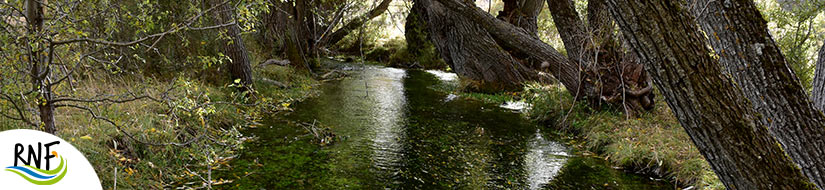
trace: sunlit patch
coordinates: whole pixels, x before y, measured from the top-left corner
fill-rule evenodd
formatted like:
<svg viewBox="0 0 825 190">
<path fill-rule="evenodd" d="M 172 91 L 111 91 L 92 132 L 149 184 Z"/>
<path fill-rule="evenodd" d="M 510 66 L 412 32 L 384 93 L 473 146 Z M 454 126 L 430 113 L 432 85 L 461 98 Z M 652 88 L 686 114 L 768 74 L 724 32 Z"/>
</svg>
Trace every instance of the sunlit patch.
<svg viewBox="0 0 825 190">
<path fill-rule="evenodd" d="M 458 99 L 458 96 L 454 94 L 448 94 L 443 101 L 445 102 L 449 102 L 456 99 L 457 97 Z"/>
<path fill-rule="evenodd" d="M 529 186 L 529 189 L 540 189 L 543 185 L 548 183 L 557 175 L 559 171 L 566 162 L 568 155 L 567 150 L 564 146 L 554 141 L 550 141 L 542 137 L 541 132 L 537 130 L 534 137 L 529 140 L 528 147 L 528 152 L 524 155 L 525 167 L 524 169 L 527 174 L 527 182 Z"/>
<path fill-rule="evenodd" d="M 458 78 L 456 74 L 454 73 L 450 73 L 439 70 L 427 70 L 425 71 L 436 76 L 439 80 L 444 81 L 456 81 Z"/>
<path fill-rule="evenodd" d="M 529 108 L 531 105 L 528 103 L 523 102 L 525 101 L 509 101 L 502 103 L 499 107 L 511 110 L 518 111 L 524 111 L 522 110 Z"/>
</svg>

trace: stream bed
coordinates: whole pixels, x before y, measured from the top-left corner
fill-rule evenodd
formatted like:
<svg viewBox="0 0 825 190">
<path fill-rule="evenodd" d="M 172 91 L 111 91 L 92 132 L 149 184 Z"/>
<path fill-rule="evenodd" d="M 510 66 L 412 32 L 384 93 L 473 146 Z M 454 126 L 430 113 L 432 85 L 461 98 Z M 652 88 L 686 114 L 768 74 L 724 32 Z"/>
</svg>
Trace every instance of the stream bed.
<svg viewBox="0 0 825 190">
<path fill-rule="evenodd" d="M 438 85 L 457 82 L 454 75 L 442 72 L 411 70 L 372 66 L 350 67 L 351 76 L 339 81 L 327 82 L 321 86 L 320 95 L 291 106 L 295 111 L 268 117 L 263 126 L 244 131 L 245 135 L 259 137 L 246 145 L 239 157 L 232 162 L 228 170 L 215 171 L 215 177 L 234 181 L 214 187 L 224 189 L 635 189 L 674 189 L 674 186 L 665 182 L 611 168 L 601 159 L 574 155 L 571 149 L 558 142 L 560 138 L 524 118 L 518 113 L 498 106 L 443 93 L 433 89 Z M 332 144 L 322 146 L 312 143 L 313 137 L 306 128 L 310 125 L 316 126 L 320 134 L 327 134 Z"/>
</svg>

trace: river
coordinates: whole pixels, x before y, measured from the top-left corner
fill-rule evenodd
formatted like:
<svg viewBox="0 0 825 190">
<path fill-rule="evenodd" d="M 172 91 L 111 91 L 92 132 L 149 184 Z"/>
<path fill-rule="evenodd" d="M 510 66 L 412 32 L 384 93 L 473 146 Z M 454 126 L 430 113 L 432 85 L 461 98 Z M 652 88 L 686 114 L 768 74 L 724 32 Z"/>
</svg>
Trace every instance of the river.
<svg viewBox="0 0 825 190">
<path fill-rule="evenodd" d="M 558 142 L 560 138 L 551 134 L 546 127 L 540 127 L 526 120 L 518 113 L 498 106 L 443 93 L 432 88 L 455 81 L 455 75 L 434 71 L 407 70 L 374 66 L 345 66 L 351 76 L 339 81 L 328 82 L 322 85 L 320 95 L 293 105 L 295 111 L 270 117 L 262 127 L 246 130 L 245 135 L 256 136 L 257 140 L 246 144 L 239 158 L 232 162 L 229 170 L 217 171 L 215 176 L 234 182 L 215 187 L 229 189 L 674 189 L 673 185 L 647 177 L 631 174 L 611 168 L 601 159 L 574 155 L 571 149 Z M 311 124 L 334 135 L 332 144 L 321 146 L 309 142 L 312 138 L 304 128 Z"/>
</svg>

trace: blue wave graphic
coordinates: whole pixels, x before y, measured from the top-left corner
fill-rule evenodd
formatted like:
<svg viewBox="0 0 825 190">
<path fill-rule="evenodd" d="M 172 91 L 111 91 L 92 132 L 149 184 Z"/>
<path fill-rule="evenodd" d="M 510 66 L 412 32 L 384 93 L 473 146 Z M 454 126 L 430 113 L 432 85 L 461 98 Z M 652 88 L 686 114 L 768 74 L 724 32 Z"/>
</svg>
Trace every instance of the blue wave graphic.
<svg viewBox="0 0 825 190">
<path fill-rule="evenodd" d="M 57 176 L 57 174 L 49 176 L 47 176 L 41 175 L 33 171 L 28 168 L 19 166 L 8 166 L 10 167 L 6 167 L 6 169 L 12 169 L 16 170 L 21 171 L 33 177 L 43 180 L 49 179 L 53 178 Z"/>
</svg>

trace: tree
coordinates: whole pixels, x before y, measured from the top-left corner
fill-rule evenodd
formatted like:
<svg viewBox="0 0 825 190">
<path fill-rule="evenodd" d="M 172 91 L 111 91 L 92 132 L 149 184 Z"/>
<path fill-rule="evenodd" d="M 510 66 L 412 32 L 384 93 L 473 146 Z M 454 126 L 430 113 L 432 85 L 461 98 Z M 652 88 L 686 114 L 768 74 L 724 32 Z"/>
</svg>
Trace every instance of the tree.
<svg viewBox="0 0 825 190">
<path fill-rule="evenodd" d="M 799 166 L 804 174 L 821 188 L 825 186 L 825 137 L 825 116 L 814 107 L 795 74 L 788 65 L 784 56 L 770 34 L 766 22 L 752 0 L 733 0 L 724 2 L 704 0 L 688 0 L 689 4 L 696 5 L 690 8 L 695 15 L 700 15 L 695 19 L 707 35 L 720 63 L 733 78 L 745 97 L 747 97 L 754 109 L 762 116 L 760 121 L 763 126 L 767 126 L 772 135 L 780 142 L 784 150 Z"/>
<path fill-rule="evenodd" d="M 412 11 L 420 15 L 427 23 L 430 38 L 440 53 L 445 62 L 460 76 L 477 82 L 476 87 L 480 90 L 520 89 L 521 83 L 529 80 L 533 72 L 499 46 L 490 34 L 471 20 L 443 6 L 437 2 L 429 0 L 415 0 Z"/>
<path fill-rule="evenodd" d="M 587 25 L 580 19 L 572 0 L 548 0 L 548 7 L 567 51 L 568 58 L 579 65 L 579 68 L 568 68 L 572 69 L 579 69 L 583 79 L 581 87 L 583 94 L 592 105 L 598 105 L 603 102 L 624 105 L 625 111 L 628 115 L 634 115 L 637 110 L 652 109 L 654 104 L 654 96 L 649 76 L 633 54 L 629 52 L 623 52 L 619 44 L 620 40 L 614 38 L 613 34 L 615 26 L 607 10 L 604 0 L 589 0 L 587 8 Z"/>
<path fill-rule="evenodd" d="M 30 47 L 28 54 L 28 60 L 31 65 L 31 74 L 33 87 L 36 88 L 41 95 L 37 102 L 41 126 L 46 132 L 54 134 L 57 130 L 54 117 L 55 107 L 54 97 L 52 93 L 52 85 L 49 76 L 49 59 L 42 54 L 46 52 L 53 55 L 53 50 L 49 49 L 44 49 L 43 44 L 38 44 L 34 47 Z M 42 32 L 44 16 L 44 8 L 39 1 L 33 0 L 27 0 L 25 7 L 25 17 L 28 24 L 28 35 L 35 36 Z M 28 43 L 38 42 L 33 39 Z"/>
<path fill-rule="evenodd" d="M 642 67 L 635 62 L 635 58 L 622 53 L 618 53 L 618 47 L 609 44 L 614 40 L 606 34 L 613 32 L 604 28 L 612 28 L 611 22 L 603 19 L 610 17 L 604 16 L 604 5 L 600 9 L 597 3 L 593 3 L 593 26 L 602 29 L 596 33 L 600 39 L 595 41 L 584 30 L 570 0 L 554 1 L 547 1 L 554 15 L 561 34 L 569 31 L 570 35 L 562 35 L 565 42 L 565 47 L 569 47 L 567 57 L 522 28 L 518 27 L 501 19 L 496 18 L 473 5 L 469 5 L 449 0 L 439 0 L 439 2 L 459 15 L 474 22 L 488 33 L 505 49 L 517 54 L 523 54 L 542 63 L 543 69 L 547 70 L 565 86 L 577 99 L 584 97 L 597 107 L 602 100 L 617 104 L 630 105 L 625 110 L 629 115 L 633 115 L 633 111 L 641 108 L 650 109 L 653 104 L 652 87 L 647 81 L 647 76 Z M 569 2 L 567 12 L 562 12 L 555 10 L 559 3 Z M 435 43 L 448 40 L 441 38 L 432 38 Z M 569 16 L 555 16 L 562 13 Z M 442 26 L 432 26 L 437 28 Z"/>
<path fill-rule="evenodd" d="M 333 31 L 345 19 L 344 14 L 352 8 L 352 3 L 347 0 L 317 1 L 296 0 L 273 1 L 269 8 L 269 14 L 263 19 L 265 28 L 264 36 L 267 42 L 262 44 L 276 50 L 272 53 L 283 53 L 293 66 L 312 72 L 312 67 L 317 66 L 317 60 L 322 53 L 327 53 L 325 47 L 334 45 L 356 29 L 362 26 L 372 19 L 386 12 L 392 0 L 382 0 L 376 7 L 365 13 L 349 20 L 350 21 Z"/>
<path fill-rule="evenodd" d="M 310 6 L 306 6 L 306 1 L 298 0 L 294 2 L 288 1 L 275 1 L 270 7 L 270 13 L 269 18 L 265 19 L 265 23 L 269 32 L 276 36 L 273 40 L 283 43 L 283 49 L 286 57 L 294 67 L 303 69 L 312 72 L 308 57 L 314 55 L 313 51 L 317 50 L 311 45 L 315 45 L 314 40 L 314 35 L 310 32 L 309 27 L 314 27 L 315 25 L 305 13 L 310 11 Z"/>
<path fill-rule="evenodd" d="M 216 24 L 228 24 L 231 26 L 224 27 L 222 31 L 228 39 L 224 43 L 222 47 L 224 54 L 228 56 L 230 60 L 226 67 L 227 67 L 232 80 L 240 79 L 240 84 L 244 90 L 250 89 L 253 82 L 252 79 L 252 71 L 250 65 L 250 59 L 241 36 L 241 30 L 234 16 L 235 14 L 235 10 L 229 2 L 224 2 L 221 0 L 209 0 L 206 4 L 218 8 L 213 12 Z"/>
<path fill-rule="evenodd" d="M 331 33 L 330 35 L 322 36 L 320 40 L 320 44 L 325 45 L 335 45 L 354 30 L 358 28 L 363 26 L 366 22 L 382 14 L 388 9 L 390 4 L 393 0 L 382 0 L 375 8 L 369 11 L 347 23 L 337 30 Z M 337 22 L 337 18 L 335 21 Z"/>
<path fill-rule="evenodd" d="M 825 43 L 819 50 L 818 56 L 818 60 L 815 67 L 815 75 L 813 81 L 812 89 L 811 98 L 815 107 L 820 111 L 825 110 Z"/>
<path fill-rule="evenodd" d="M 98 11 L 96 2 L 82 1 L 55 2 L 32 0 L 0 3 L 7 10 L 0 13 L 4 21 L 2 28 L 4 32 L 0 33 L 0 53 L 0 63 L 4 64 L 0 80 L 0 99 L 4 104 L 1 108 L 6 108 L 5 103 L 9 102 L 12 111 L 7 112 L 3 109 L 1 116 L 22 122 L 35 128 L 54 134 L 58 129 L 55 119 L 58 108 L 75 109 L 89 113 L 92 118 L 112 122 L 94 110 L 92 106 L 150 99 L 154 101 L 161 101 L 144 93 L 130 91 L 119 94 L 100 94 L 85 96 L 74 94 L 72 90 L 66 90 L 66 86 L 72 86 L 78 79 L 78 73 L 95 68 L 100 68 L 107 73 L 122 73 L 117 64 L 126 57 L 135 57 L 142 59 L 138 54 L 123 55 L 138 49 L 144 52 L 153 50 L 159 41 L 163 38 L 182 31 L 199 31 L 222 28 L 229 25 L 218 25 L 199 27 L 195 25 L 203 15 L 214 10 L 215 6 L 198 12 L 181 23 L 176 23 L 162 32 L 137 36 L 131 33 L 128 40 L 118 41 L 117 33 L 103 21 L 124 19 L 114 11 Z M 5 23 L 7 18 L 15 22 Z"/>
<path fill-rule="evenodd" d="M 722 182 L 730 189 L 816 189 L 814 185 L 786 155 L 761 120 L 760 115 L 755 112 L 750 102 L 745 99 L 741 90 L 735 86 L 731 78 L 724 74 L 718 61 L 711 57 L 704 38 L 701 34 L 683 2 L 675 1 L 631 0 L 607 0 L 610 10 L 632 48 L 647 68 L 674 113 L 699 150 L 708 161 Z"/>
</svg>

